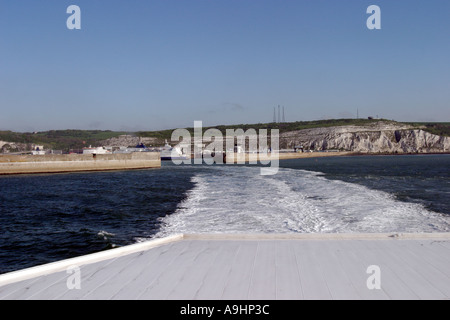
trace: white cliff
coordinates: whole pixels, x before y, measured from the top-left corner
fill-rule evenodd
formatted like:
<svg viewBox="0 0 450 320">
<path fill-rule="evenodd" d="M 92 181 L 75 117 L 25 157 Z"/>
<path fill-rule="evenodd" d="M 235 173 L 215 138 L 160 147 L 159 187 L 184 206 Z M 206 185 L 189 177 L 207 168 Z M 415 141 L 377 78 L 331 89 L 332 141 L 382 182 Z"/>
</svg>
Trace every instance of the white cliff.
<svg viewBox="0 0 450 320">
<path fill-rule="evenodd" d="M 391 123 L 378 122 L 367 126 L 346 126 L 308 129 L 296 131 L 288 132 L 281 134 L 281 141 L 287 147 L 291 147 L 301 145 L 307 150 L 334 150 L 349 151 L 365 153 L 418 153 L 446 152 L 450 151 L 450 137 L 444 137 L 435 135 L 411 126 Z"/>
</svg>

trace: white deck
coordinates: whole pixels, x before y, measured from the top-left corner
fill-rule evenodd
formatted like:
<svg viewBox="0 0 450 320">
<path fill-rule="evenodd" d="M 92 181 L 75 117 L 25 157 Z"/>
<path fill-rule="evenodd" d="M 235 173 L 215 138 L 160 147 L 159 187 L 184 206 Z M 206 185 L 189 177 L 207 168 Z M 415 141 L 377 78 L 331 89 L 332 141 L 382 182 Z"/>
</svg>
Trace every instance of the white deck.
<svg viewBox="0 0 450 320">
<path fill-rule="evenodd" d="M 135 245 L 7 274 L 0 276 L 0 299 L 201 299 L 205 300 L 230 299 L 236 300 L 289 299 L 450 299 L 450 234 L 438 234 L 405 235 L 394 237 L 387 235 L 334 235 L 182 235 Z M 381 289 L 368 290 L 367 279 L 372 275 L 367 273 L 367 268 L 372 265 L 380 266 Z M 81 289 L 68 289 L 67 282 L 75 276 L 66 269 L 74 265 L 79 266 Z"/>
</svg>

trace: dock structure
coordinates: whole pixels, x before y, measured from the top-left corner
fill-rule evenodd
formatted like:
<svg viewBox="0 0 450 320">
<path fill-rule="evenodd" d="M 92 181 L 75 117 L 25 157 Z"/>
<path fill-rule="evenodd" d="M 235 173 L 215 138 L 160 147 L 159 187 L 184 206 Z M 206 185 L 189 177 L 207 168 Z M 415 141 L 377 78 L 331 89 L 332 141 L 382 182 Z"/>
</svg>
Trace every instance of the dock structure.
<svg viewBox="0 0 450 320">
<path fill-rule="evenodd" d="M 95 171 L 122 170 L 138 169 L 161 168 L 160 152 L 134 152 L 132 153 L 118 154 L 83 154 L 45 155 L 0 155 L 0 175 L 19 174 L 56 173 Z"/>
<path fill-rule="evenodd" d="M 360 299 L 450 299 L 450 234 L 291 234 L 279 235 L 217 234 L 177 235 L 145 242 L 5 274 L 0 276 L 0 299 L 105 299 L 227 300 Z"/>
</svg>

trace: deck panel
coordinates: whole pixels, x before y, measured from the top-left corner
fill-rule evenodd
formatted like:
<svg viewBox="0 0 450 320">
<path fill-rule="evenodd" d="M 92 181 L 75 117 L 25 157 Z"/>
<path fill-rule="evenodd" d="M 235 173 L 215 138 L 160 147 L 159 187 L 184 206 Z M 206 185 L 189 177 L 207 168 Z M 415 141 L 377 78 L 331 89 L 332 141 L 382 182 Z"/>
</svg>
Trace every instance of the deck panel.
<svg viewBox="0 0 450 320">
<path fill-rule="evenodd" d="M 300 277 L 300 272 L 292 243 L 291 243 L 285 241 L 277 243 L 276 262 L 276 299 L 285 300 L 292 299 L 299 300 L 303 299 L 302 285 Z"/>
<path fill-rule="evenodd" d="M 218 250 L 217 255 L 216 255 L 212 264 L 206 272 L 198 289 L 193 299 L 206 300 L 221 300 L 225 289 L 227 285 L 232 266 L 231 262 L 235 259 L 240 246 L 239 242 L 235 241 L 230 241 L 227 245 L 223 245 L 223 242 L 217 242 L 214 247 Z"/>
<path fill-rule="evenodd" d="M 276 259 L 277 247 L 275 242 L 267 241 L 259 241 L 253 266 L 250 285 L 248 293 L 248 299 L 253 300 L 274 300 L 276 297 Z"/>
<path fill-rule="evenodd" d="M 318 299 L 323 300 L 331 300 L 332 298 L 328 285 L 321 269 L 318 267 L 320 263 L 317 259 L 314 249 L 311 245 L 305 242 L 306 243 L 296 243 L 292 244 L 294 248 L 301 281 L 304 299 L 309 300 L 314 300 Z"/>
<path fill-rule="evenodd" d="M 242 300 L 248 299 L 248 293 L 250 288 L 251 280 L 258 244 L 258 242 L 252 241 L 243 241 L 240 245 L 235 257 L 231 262 L 231 269 L 228 274 L 227 282 L 222 295 L 222 299 L 229 300 L 229 299 Z"/>
</svg>

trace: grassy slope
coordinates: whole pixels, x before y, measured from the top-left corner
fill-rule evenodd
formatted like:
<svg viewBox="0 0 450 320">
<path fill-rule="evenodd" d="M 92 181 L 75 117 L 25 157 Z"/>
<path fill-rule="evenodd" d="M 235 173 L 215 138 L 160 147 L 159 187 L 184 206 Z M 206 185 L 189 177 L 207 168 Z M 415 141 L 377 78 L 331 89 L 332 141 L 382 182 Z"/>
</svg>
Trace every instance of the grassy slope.
<svg viewBox="0 0 450 320">
<path fill-rule="evenodd" d="M 57 150 L 80 149 L 88 145 L 95 145 L 98 141 L 121 135 L 126 133 L 122 132 L 91 130 L 53 130 L 51 131 L 32 133 L 19 133 L 8 131 L 0 131 L 0 140 L 4 141 L 20 143 L 44 145 L 43 147 Z"/>
<path fill-rule="evenodd" d="M 303 121 L 284 123 L 247 124 L 231 125 L 223 125 L 211 127 L 204 127 L 203 131 L 211 128 L 215 128 L 221 131 L 225 135 L 227 129 L 241 129 L 246 130 L 251 128 L 256 130 L 263 129 L 279 129 L 281 133 L 298 130 L 323 127 L 328 127 L 352 125 L 361 126 L 380 121 L 385 122 L 389 120 L 379 120 L 375 119 L 371 120 L 365 119 L 333 119 L 331 120 Z M 145 131 L 137 132 L 136 134 L 142 137 L 152 137 L 160 139 L 170 139 L 173 130 L 165 130 L 163 131 Z M 186 128 L 193 136 L 194 129 L 192 128 Z"/>
<path fill-rule="evenodd" d="M 408 123 L 414 126 L 420 127 L 425 126 L 425 128 L 423 128 L 423 130 L 436 135 L 450 137 L 450 122 L 443 122 L 439 123 Z"/>
</svg>

